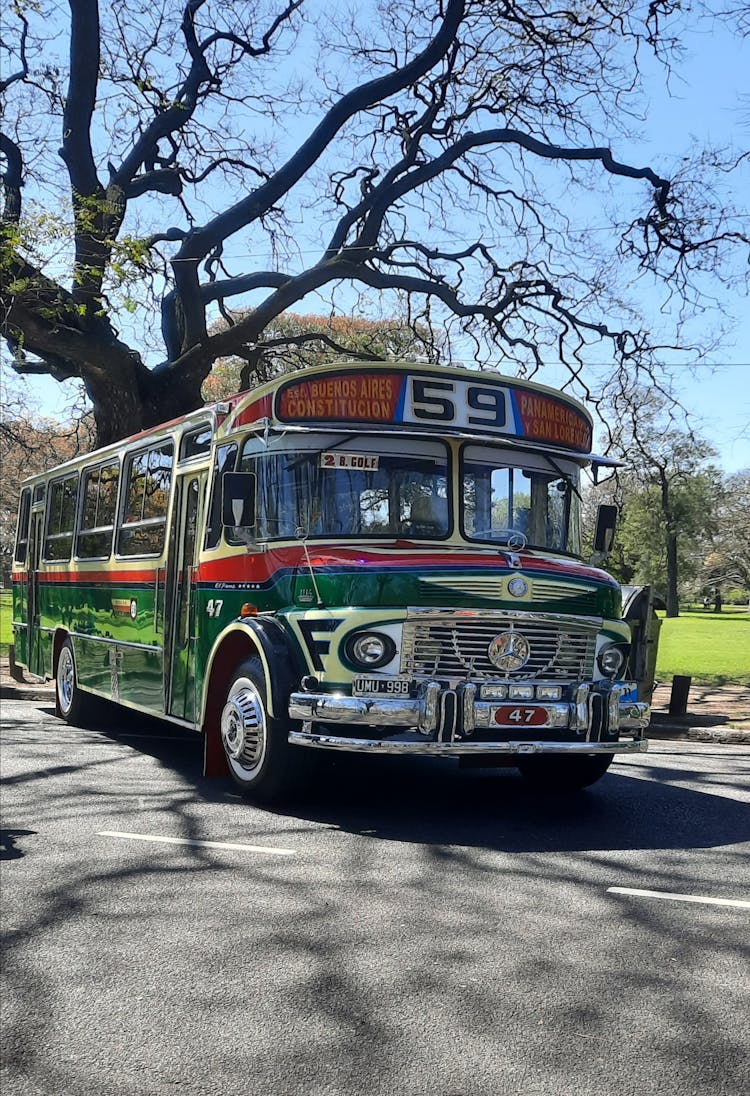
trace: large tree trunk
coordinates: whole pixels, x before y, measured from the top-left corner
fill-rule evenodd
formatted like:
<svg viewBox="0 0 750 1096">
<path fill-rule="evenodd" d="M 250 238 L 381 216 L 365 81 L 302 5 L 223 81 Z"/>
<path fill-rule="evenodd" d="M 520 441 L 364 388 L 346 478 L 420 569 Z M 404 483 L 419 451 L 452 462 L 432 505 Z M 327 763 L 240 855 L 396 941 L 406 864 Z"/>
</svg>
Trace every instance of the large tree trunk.
<svg viewBox="0 0 750 1096">
<path fill-rule="evenodd" d="M 115 369 L 108 375 L 85 378 L 86 388 L 92 402 L 98 446 L 104 446 L 189 413 L 202 405 L 200 382 L 189 383 L 183 380 L 176 384 L 174 377 L 168 378 L 156 371 L 149 371 L 141 367 L 129 370 L 125 376 L 121 370 Z"/>
<path fill-rule="evenodd" d="M 679 617 L 679 605 L 677 589 L 678 581 L 677 531 L 672 511 L 669 480 L 665 468 L 661 467 L 659 471 L 659 477 L 661 500 L 661 509 L 666 531 L 666 570 L 667 574 L 666 617 Z"/>
</svg>

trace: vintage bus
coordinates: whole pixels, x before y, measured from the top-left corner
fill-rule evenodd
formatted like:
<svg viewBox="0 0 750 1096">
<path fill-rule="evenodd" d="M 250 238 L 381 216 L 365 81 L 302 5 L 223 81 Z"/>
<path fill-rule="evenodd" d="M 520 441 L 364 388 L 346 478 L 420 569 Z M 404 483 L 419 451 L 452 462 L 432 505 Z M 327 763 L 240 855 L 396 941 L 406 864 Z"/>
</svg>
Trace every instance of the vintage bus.
<svg viewBox="0 0 750 1096">
<path fill-rule="evenodd" d="M 515 765 L 528 780 L 557 790 L 585 786 L 602 776 L 617 752 L 645 750 L 649 708 L 630 669 L 637 664 L 615 579 L 581 558 L 581 469 L 608 462 L 591 454 L 592 419 L 570 396 L 530 382 L 467 369 L 361 362 L 309 369 L 71 461 L 22 485 L 13 571 L 15 657 L 33 676 L 55 679 L 57 714 L 73 723 L 82 722 L 98 697 L 203 731 L 206 774 L 227 774 L 259 801 L 282 796 L 309 768 L 311 749 L 457 757 L 465 765 Z M 600 508 L 596 542 L 602 549 L 612 534 L 612 508 Z"/>
</svg>

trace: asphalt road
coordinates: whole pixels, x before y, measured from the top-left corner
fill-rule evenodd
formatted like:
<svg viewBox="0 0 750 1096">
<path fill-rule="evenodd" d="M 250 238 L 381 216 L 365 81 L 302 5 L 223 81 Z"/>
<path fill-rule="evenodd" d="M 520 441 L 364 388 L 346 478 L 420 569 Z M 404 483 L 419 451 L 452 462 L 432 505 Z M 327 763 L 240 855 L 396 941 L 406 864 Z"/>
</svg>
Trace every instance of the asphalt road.
<svg viewBox="0 0 750 1096">
<path fill-rule="evenodd" d="M 3 1096 L 114 1096 L 182 1093 L 230 1096 L 545 1096 L 643 1093 L 744 1096 L 750 1088 L 747 956 L 750 908 L 614 892 L 611 887 L 750 902 L 746 846 L 750 835 L 750 747 L 661 742 L 649 753 L 618 762 L 595 788 L 566 800 L 531 794 L 513 772 L 461 771 L 437 761 L 345 757 L 317 775 L 313 793 L 284 812 L 259 809 L 240 799 L 228 782 L 202 780 L 200 741 L 167 725 L 106 713 L 98 730 L 69 730 L 39 703 L 4 701 L 2 743 Z M 178 839 L 184 844 L 105 834 Z"/>
</svg>

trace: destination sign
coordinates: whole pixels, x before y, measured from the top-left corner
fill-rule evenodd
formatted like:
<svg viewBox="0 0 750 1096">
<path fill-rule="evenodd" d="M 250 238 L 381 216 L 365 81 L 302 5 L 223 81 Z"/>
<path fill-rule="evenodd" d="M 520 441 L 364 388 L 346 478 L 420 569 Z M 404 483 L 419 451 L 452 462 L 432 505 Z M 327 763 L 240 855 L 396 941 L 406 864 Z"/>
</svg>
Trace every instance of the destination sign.
<svg viewBox="0 0 750 1096">
<path fill-rule="evenodd" d="M 276 397 L 276 418 L 282 422 L 410 425 L 464 433 L 513 436 L 556 445 L 582 452 L 590 452 L 593 428 L 587 414 L 573 402 L 538 389 L 498 380 L 484 374 L 477 374 L 476 379 L 435 372 L 384 371 L 328 373 L 308 379 L 292 380 L 281 386 Z"/>
</svg>

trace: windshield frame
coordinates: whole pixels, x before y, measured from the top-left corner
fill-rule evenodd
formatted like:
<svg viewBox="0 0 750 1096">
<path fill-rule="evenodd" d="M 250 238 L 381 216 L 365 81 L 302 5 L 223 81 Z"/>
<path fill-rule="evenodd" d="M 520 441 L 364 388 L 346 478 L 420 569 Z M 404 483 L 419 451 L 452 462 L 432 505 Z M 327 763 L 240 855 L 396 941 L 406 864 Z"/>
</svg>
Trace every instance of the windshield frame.
<svg viewBox="0 0 750 1096">
<path fill-rule="evenodd" d="M 445 531 L 441 534 L 421 535 L 406 531 L 335 532 L 331 531 L 313 532 L 300 525 L 301 533 L 273 533 L 267 529 L 256 538 L 263 543 L 287 542 L 301 539 L 319 542 L 344 541 L 390 543 L 405 541 L 431 544 L 448 542 L 455 536 L 456 520 L 454 501 L 454 480 L 456 461 L 453 448 L 447 439 L 434 435 L 428 437 L 371 431 L 354 431 L 345 433 L 322 429 L 299 431 L 275 431 L 265 437 L 257 432 L 249 433 L 242 442 L 237 460 L 237 469 L 253 467 L 258 476 L 257 515 L 261 512 L 261 478 L 264 474 L 261 466 L 264 456 L 286 455 L 301 465 L 308 459 L 315 460 L 328 451 L 362 453 L 388 457 L 388 444 L 414 450 L 413 457 L 419 459 L 419 446 L 426 443 L 440 450 L 443 463 L 439 466 L 445 478 L 445 498 L 439 497 L 446 507 Z M 273 443 L 283 439 L 288 443 L 282 447 Z"/>
<path fill-rule="evenodd" d="M 558 554 L 574 558 L 582 558 L 582 521 L 580 487 L 580 464 L 561 454 L 549 455 L 540 450 L 528 450 L 489 443 L 484 439 L 464 442 L 458 447 L 456 477 L 456 488 L 458 500 L 458 532 L 462 539 L 472 545 L 508 549 L 500 538 L 480 537 L 468 532 L 466 522 L 465 493 L 464 489 L 467 461 L 466 452 L 471 449 L 480 449 L 498 454 L 502 459 L 497 461 L 495 468 L 530 472 L 553 479 L 564 479 L 569 483 L 565 511 L 565 547 L 533 542 L 525 530 L 516 530 L 525 540 L 524 548 L 539 552 Z M 529 479 L 529 492 L 533 480 Z"/>
</svg>

